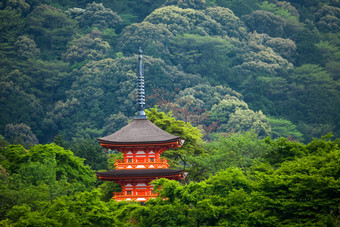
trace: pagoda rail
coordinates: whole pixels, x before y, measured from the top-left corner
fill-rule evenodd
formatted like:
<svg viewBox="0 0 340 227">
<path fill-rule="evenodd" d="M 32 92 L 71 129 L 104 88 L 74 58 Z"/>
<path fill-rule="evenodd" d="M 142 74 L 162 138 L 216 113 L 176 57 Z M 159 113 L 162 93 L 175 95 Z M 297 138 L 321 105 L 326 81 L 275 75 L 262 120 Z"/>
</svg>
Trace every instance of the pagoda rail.
<svg viewBox="0 0 340 227">
<path fill-rule="evenodd" d="M 114 164 L 116 167 L 116 169 L 134 169 L 138 167 L 136 166 L 144 166 L 144 168 L 151 168 L 149 169 L 158 168 L 167 168 L 170 166 L 167 161 L 166 159 L 161 159 L 160 162 L 127 162 L 124 160 L 116 160 L 116 163 Z"/>
<path fill-rule="evenodd" d="M 158 194 L 146 195 L 123 195 L 123 193 L 121 192 L 116 192 L 112 193 L 114 194 L 112 198 L 116 200 L 117 199 L 123 199 L 130 198 L 134 200 L 140 198 L 157 198 L 158 196 Z"/>
</svg>

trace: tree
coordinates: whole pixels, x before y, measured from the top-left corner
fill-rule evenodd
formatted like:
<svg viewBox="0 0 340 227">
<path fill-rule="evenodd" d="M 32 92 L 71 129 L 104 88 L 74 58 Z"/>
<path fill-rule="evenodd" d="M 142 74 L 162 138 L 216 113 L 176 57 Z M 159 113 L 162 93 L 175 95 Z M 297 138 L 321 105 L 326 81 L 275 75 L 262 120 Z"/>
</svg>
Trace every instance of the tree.
<svg viewBox="0 0 340 227">
<path fill-rule="evenodd" d="M 116 114 L 111 114 L 105 121 L 104 127 L 103 130 L 104 130 L 103 134 L 106 135 L 112 134 L 112 133 L 117 131 L 123 127 L 124 126 L 128 124 L 128 118 L 121 112 L 120 112 Z"/>
<path fill-rule="evenodd" d="M 271 128 L 269 123 L 266 117 L 262 112 L 261 110 L 257 112 L 255 112 L 249 109 L 241 109 L 237 108 L 230 116 L 228 122 L 224 126 L 223 123 L 219 129 L 219 130 L 223 132 L 238 132 L 253 131 L 259 136 L 263 138 L 271 135 Z"/>
<path fill-rule="evenodd" d="M 245 110 L 248 109 L 248 105 L 242 100 L 238 99 L 237 97 L 233 96 L 226 95 L 223 100 L 222 100 L 217 104 L 213 105 L 211 109 L 211 114 L 210 118 L 213 120 L 218 121 L 222 123 L 227 123 L 229 119 L 231 114 L 235 112 L 237 109 L 241 109 Z"/>
<path fill-rule="evenodd" d="M 0 166 L 4 167 L 6 171 L 4 177 L 0 178 L 1 184 L 1 188 L 0 192 L 1 202 L 0 216 L 3 218 L 5 215 L 14 221 L 19 221 L 20 215 L 23 219 L 27 218 L 25 212 L 21 215 L 17 211 L 17 207 L 29 207 L 28 211 L 41 211 L 52 205 L 58 197 L 72 195 L 79 191 L 91 190 L 95 181 L 95 177 L 93 172 L 88 166 L 84 166 L 83 162 L 84 160 L 74 156 L 72 152 L 64 149 L 54 144 L 37 145 L 26 151 L 21 145 L 11 145 L 1 149 L 1 153 Z"/>
<path fill-rule="evenodd" d="M 7 82 L 3 81 L 0 84 L 0 107 L 1 119 L 2 119 L 0 127 L 3 133 L 7 124 L 20 124 L 22 123 L 30 126 L 33 131 L 37 130 L 39 126 L 42 114 L 42 107 L 40 102 L 34 95 L 26 93 L 22 87 L 18 84 L 14 84 L 11 80 Z M 18 76 L 23 75 L 18 71 L 11 73 L 7 78 L 12 76 Z M 25 82 L 26 78 L 23 76 L 20 78 L 14 78 L 20 81 L 22 79 L 22 84 L 25 88 Z"/>
<path fill-rule="evenodd" d="M 120 29 L 122 22 L 121 18 L 114 12 L 110 9 L 104 7 L 102 3 L 96 3 L 94 2 L 87 5 L 85 10 L 80 17 L 80 26 L 86 28 L 90 27 L 94 28 L 103 29 L 107 29 L 111 28 L 116 29 Z"/>
<path fill-rule="evenodd" d="M 265 33 L 273 37 L 278 37 L 287 38 L 290 36 L 294 35 L 294 33 L 301 32 L 304 24 L 301 24 L 296 16 L 292 16 L 290 12 L 286 9 L 279 7 L 265 1 L 262 4 L 262 10 L 257 10 L 249 14 L 242 17 L 248 27 L 251 31 L 255 31 Z"/>
<path fill-rule="evenodd" d="M 208 84 L 202 84 L 202 83 L 195 86 L 187 88 L 179 92 L 177 96 L 175 98 L 179 99 L 177 98 L 188 96 L 192 96 L 196 100 L 199 102 L 203 102 L 203 108 L 207 110 L 210 110 L 216 103 L 216 105 L 226 97 L 228 98 L 228 97 L 232 98 L 234 96 L 240 100 L 242 100 L 242 95 L 228 87 L 225 87 L 220 85 L 216 86 L 212 86 Z"/>
<path fill-rule="evenodd" d="M 205 5 L 206 1 L 204 0 L 167 0 L 164 5 L 168 6 L 169 5 L 175 5 L 181 8 L 190 8 L 200 10 L 205 9 L 206 6 Z"/>
<path fill-rule="evenodd" d="M 279 54 L 284 58 L 288 60 L 292 60 L 296 52 L 296 47 L 295 43 L 291 39 L 275 38 L 270 38 L 269 40 L 265 42 L 265 46 L 266 45 L 272 48 L 275 52 Z"/>
<path fill-rule="evenodd" d="M 172 168 L 180 167 L 184 169 L 190 171 L 191 167 L 190 158 L 199 155 L 204 152 L 200 146 L 202 134 L 199 129 L 194 127 L 188 122 L 186 123 L 182 121 L 174 119 L 171 115 L 171 113 L 166 114 L 163 112 L 158 112 L 156 107 L 149 110 L 145 110 L 149 120 L 153 122 L 158 127 L 171 134 L 179 136 L 185 141 L 184 145 L 180 148 L 168 150 L 163 153 L 163 154 L 169 161 Z"/>
<path fill-rule="evenodd" d="M 67 42 L 71 40 L 73 35 L 75 31 L 75 21 L 71 19 L 63 12 L 59 9 L 53 7 L 49 5 L 41 4 L 34 9 L 27 17 L 26 20 L 27 26 L 30 32 L 34 35 L 35 39 L 34 39 L 40 49 L 42 54 L 45 59 L 58 58 L 61 54 L 66 48 Z"/>
<path fill-rule="evenodd" d="M 168 7 L 163 7 L 155 10 L 155 11 L 145 18 L 145 21 L 156 25 L 164 24 L 171 33 L 175 35 L 186 33 L 193 31 L 197 34 L 211 34 L 218 35 L 221 31 L 222 35 L 224 33 L 222 29 L 218 29 L 218 23 L 214 20 L 209 17 L 210 16 L 205 15 L 203 11 L 196 10 L 192 9 L 182 9 L 175 6 L 166 6 Z"/>
<path fill-rule="evenodd" d="M 283 37 L 284 35 L 284 31 L 286 24 L 286 23 L 283 18 L 270 12 L 262 10 L 257 10 L 248 15 L 243 16 L 243 21 L 244 19 L 245 23 L 251 31 L 257 30 L 259 32 L 265 33 L 273 37 Z"/>
<path fill-rule="evenodd" d="M 205 10 L 206 14 L 210 16 L 210 17 L 221 25 L 222 29 L 226 31 L 228 36 L 231 37 L 237 38 L 241 40 L 245 38 L 247 38 L 247 30 L 245 25 L 238 17 L 234 15 L 234 12 L 228 8 L 218 7 L 210 7 Z"/>
<path fill-rule="evenodd" d="M 17 36 L 22 30 L 24 26 L 24 20 L 22 16 L 22 13 L 17 11 L 18 10 L 10 9 L 5 9 L 0 11 L 0 16 L 1 20 L 0 27 L 1 34 L 0 38 L 2 45 L 2 47 L 4 43 L 8 43 L 12 44 L 14 43 Z"/>
<path fill-rule="evenodd" d="M 321 67 L 317 65 L 311 65 L 307 64 L 296 68 L 292 74 L 289 77 L 290 86 L 287 92 L 288 99 L 283 104 L 288 112 L 284 112 L 288 119 L 293 119 L 310 124 L 327 124 L 336 125 L 335 119 L 338 115 L 338 93 L 335 88 L 336 84 L 326 71 Z M 312 132 L 302 131 L 305 136 Z M 322 135 L 313 135 L 317 137 Z"/>
<path fill-rule="evenodd" d="M 50 140 L 55 136 L 56 131 L 61 130 L 69 125 L 73 123 L 73 119 L 77 119 L 76 116 L 76 111 L 80 104 L 78 100 L 74 98 L 70 100 L 66 100 L 65 102 L 59 101 L 56 103 L 53 110 L 47 113 L 45 118 L 43 121 L 43 125 L 42 127 L 47 134 L 47 139 Z M 68 136 L 70 135 L 64 135 L 66 136 L 64 137 Z"/>
<path fill-rule="evenodd" d="M 64 59 L 72 63 L 85 61 L 86 60 L 100 60 L 106 57 L 109 51 L 110 47 L 110 46 L 107 42 L 102 40 L 98 31 L 98 33 L 93 31 L 92 33 L 80 38 L 73 41 L 71 45 L 63 56 Z"/>
<path fill-rule="evenodd" d="M 238 16 L 241 16 L 245 14 L 248 14 L 255 10 L 259 8 L 260 1 L 258 0 L 242 0 L 238 1 L 228 0 L 207 0 L 207 4 L 215 6 L 216 5 L 230 9 Z"/>
<path fill-rule="evenodd" d="M 173 45 L 169 48 L 173 54 L 172 60 L 173 64 L 182 66 L 184 70 L 190 73 L 203 75 L 201 76 L 205 78 L 212 83 L 216 83 L 216 81 L 227 83 L 230 79 L 230 64 L 231 60 L 229 59 L 228 55 L 231 51 L 231 44 L 224 39 L 215 37 L 195 35 L 189 34 L 183 34 L 182 36 L 178 35 L 173 38 L 170 43 Z"/>
<path fill-rule="evenodd" d="M 306 150 L 304 145 L 296 141 L 292 140 L 291 141 L 286 138 L 281 137 L 274 140 L 269 139 L 271 138 L 266 138 L 265 140 L 268 145 L 272 147 L 270 149 L 264 156 L 264 157 L 269 164 L 275 167 L 286 161 L 291 161 L 298 157 L 298 158 L 302 157 L 306 155 Z"/>
<path fill-rule="evenodd" d="M 193 179 L 206 179 L 209 175 L 213 175 L 220 171 L 221 171 L 230 167 L 237 167 L 246 170 L 251 166 L 259 162 L 263 161 L 266 154 L 271 151 L 271 146 L 266 143 L 266 141 L 258 137 L 255 133 L 251 132 L 246 132 L 242 133 L 238 132 L 237 133 L 219 134 L 214 140 L 209 142 L 205 144 L 206 153 L 195 158 L 197 173 L 198 175 Z"/>
<path fill-rule="evenodd" d="M 72 196 L 67 197 L 67 196 L 60 197 L 54 200 L 54 203 L 50 205 L 43 203 L 36 209 L 26 204 L 13 207 L 8 213 L 8 218 L 6 223 L 21 225 L 57 225 L 92 225 L 96 226 L 100 225 L 111 226 L 123 225 L 125 223 L 117 220 L 115 213 L 117 207 L 117 203 L 113 201 L 109 203 L 106 203 L 100 200 L 101 194 L 99 190 L 93 190 L 90 192 L 80 192 Z"/>
<path fill-rule="evenodd" d="M 319 30 L 325 32 L 329 32 L 336 33 L 340 31 L 340 18 L 339 20 L 340 14 L 340 9 L 337 7 L 335 7 L 327 5 L 324 5 L 315 13 L 317 25 Z"/>
<path fill-rule="evenodd" d="M 100 170 L 107 169 L 107 157 L 105 153 L 103 148 L 97 143 L 99 142 L 92 140 L 94 139 L 86 138 L 85 138 L 73 141 L 71 146 L 70 149 L 74 154 L 74 155 L 84 159 L 84 164 L 90 166 L 92 170 Z"/>
<path fill-rule="evenodd" d="M 303 135 L 298 131 L 297 126 L 292 123 L 291 121 L 285 119 L 279 118 L 275 118 L 269 117 L 268 119 L 271 126 L 272 132 L 271 134 L 273 139 L 274 138 L 283 137 L 293 139 L 300 141 L 303 141 Z"/>
<path fill-rule="evenodd" d="M 140 46 L 143 47 L 143 51 L 149 55 L 156 57 L 167 58 L 163 60 L 166 60 L 170 54 L 168 49 L 167 44 L 173 35 L 164 25 L 156 25 L 145 21 L 138 24 L 133 24 L 128 26 L 123 29 L 120 38 L 118 39 L 117 48 L 118 50 L 128 54 L 132 54 L 136 53 L 136 47 Z"/>
<path fill-rule="evenodd" d="M 10 10 L 15 10 L 20 13 L 23 14 L 24 14 L 28 13 L 30 9 L 30 5 L 24 0 L 8 0 L 10 1 L 5 1 L 7 2 L 3 5 L 6 5 L 5 9 Z"/>
<path fill-rule="evenodd" d="M 262 75 L 260 76 L 266 75 L 277 76 L 286 74 L 293 68 L 292 64 L 277 53 L 271 48 L 265 46 L 261 44 L 260 36 L 256 33 L 253 33 L 250 37 L 248 45 L 244 48 L 238 48 L 238 54 L 237 54 L 240 59 L 233 67 L 237 70 L 236 72 L 243 78 L 247 79 L 251 77 L 250 75 Z"/>
<path fill-rule="evenodd" d="M 38 57 L 40 54 L 40 50 L 37 46 L 35 42 L 35 41 L 24 35 L 18 37 L 17 40 L 14 45 L 17 51 L 17 53 L 21 58 L 25 59 Z"/>
<path fill-rule="evenodd" d="M 339 163 L 339 149 L 336 148 L 331 151 L 318 147 L 320 154 L 304 156 L 291 161 L 285 162 L 277 169 L 272 172 L 262 173 L 256 173 L 257 177 L 261 177 L 258 185 L 259 195 L 262 201 L 260 202 L 267 212 L 277 217 L 278 222 L 283 225 L 295 224 L 308 225 L 326 225 L 335 226 L 336 220 L 338 215 L 339 201 L 339 173 L 334 168 Z"/>
<path fill-rule="evenodd" d="M 38 143 L 38 140 L 34 133 L 32 132 L 30 127 L 28 125 L 24 124 L 14 124 L 16 125 L 11 124 L 7 124 L 5 130 L 5 135 L 4 133 L 5 138 L 13 144 L 20 144 L 24 145 L 28 147 L 34 145 Z"/>
</svg>

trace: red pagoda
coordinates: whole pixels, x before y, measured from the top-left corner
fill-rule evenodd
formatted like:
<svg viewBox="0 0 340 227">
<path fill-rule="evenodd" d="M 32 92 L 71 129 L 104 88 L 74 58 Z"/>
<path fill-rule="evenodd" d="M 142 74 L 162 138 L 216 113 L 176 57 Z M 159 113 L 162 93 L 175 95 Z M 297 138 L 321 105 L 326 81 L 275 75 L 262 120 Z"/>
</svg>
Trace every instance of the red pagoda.
<svg viewBox="0 0 340 227">
<path fill-rule="evenodd" d="M 116 150 L 123 153 L 125 160 L 117 160 L 115 165 L 117 169 L 107 172 L 96 172 L 96 174 L 101 180 L 108 181 L 114 181 L 122 186 L 122 192 L 114 192 L 113 198 L 117 201 L 132 201 L 145 202 L 158 196 L 152 192 L 154 186 L 149 183 L 153 180 L 160 178 L 165 178 L 173 180 L 178 180 L 184 178 L 183 170 L 176 170 L 168 169 L 169 165 L 166 159 L 160 159 L 161 153 L 171 148 L 181 147 L 184 141 L 179 136 L 175 136 L 168 133 L 159 128 L 146 118 L 144 108 L 145 104 L 144 77 L 142 61 L 142 49 L 139 50 L 138 85 L 138 111 L 136 117 L 132 122 L 113 134 L 97 139 L 101 146 L 107 149 Z"/>
</svg>

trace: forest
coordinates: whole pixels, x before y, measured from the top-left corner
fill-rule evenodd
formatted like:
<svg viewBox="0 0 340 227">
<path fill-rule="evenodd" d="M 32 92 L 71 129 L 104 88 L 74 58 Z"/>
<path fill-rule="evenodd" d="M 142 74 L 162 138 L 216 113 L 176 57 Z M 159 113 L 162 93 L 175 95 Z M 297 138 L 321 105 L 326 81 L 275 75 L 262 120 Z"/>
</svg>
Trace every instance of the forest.
<svg viewBox="0 0 340 227">
<path fill-rule="evenodd" d="M 0 226 L 259 226 L 339 226 L 340 220 L 340 2 L 335 0 L 92 0 L 1 0 L 0 6 Z M 173 169 L 184 169 L 189 175 L 181 182 L 159 179 L 154 182 L 160 196 L 143 205 L 138 203 L 116 202 L 111 199 L 113 191 L 119 191 L 118 184 L 96 180 L 95 171 L 114 169 L 115 160 L 122 157 L 117 152 L 101 148 L 95 139 L 110 134 L 131 122 L 137 110 L 137 55 L 139 46 L 143 49 L 147 114 L 150 120 L 165 131 L 182 137 L 186 141 L 183 147 L 163 153 Z"/>
</svg>

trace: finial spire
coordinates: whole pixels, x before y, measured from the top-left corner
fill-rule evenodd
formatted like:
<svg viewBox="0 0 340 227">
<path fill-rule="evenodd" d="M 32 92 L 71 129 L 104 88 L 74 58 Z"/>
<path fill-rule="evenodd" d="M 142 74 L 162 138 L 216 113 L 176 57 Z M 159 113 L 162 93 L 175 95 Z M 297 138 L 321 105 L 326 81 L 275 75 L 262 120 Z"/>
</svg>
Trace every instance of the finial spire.
<svg viewBox="0 0 340 227">
<path fill-rule="evenodd" d="M 137 114 L 136 119 L 145 119 L 147 118 L 145 114 L 145 99 L 144 80 L 144 71 L 142 61 L 142 50 L 140 46 L 139 48 L 138 55 L 139 53 L 138 59 L 139 63 L 138 64 L 138 102 L 137 101 L 138 106 L 138 110 Z"/>
</svg>

